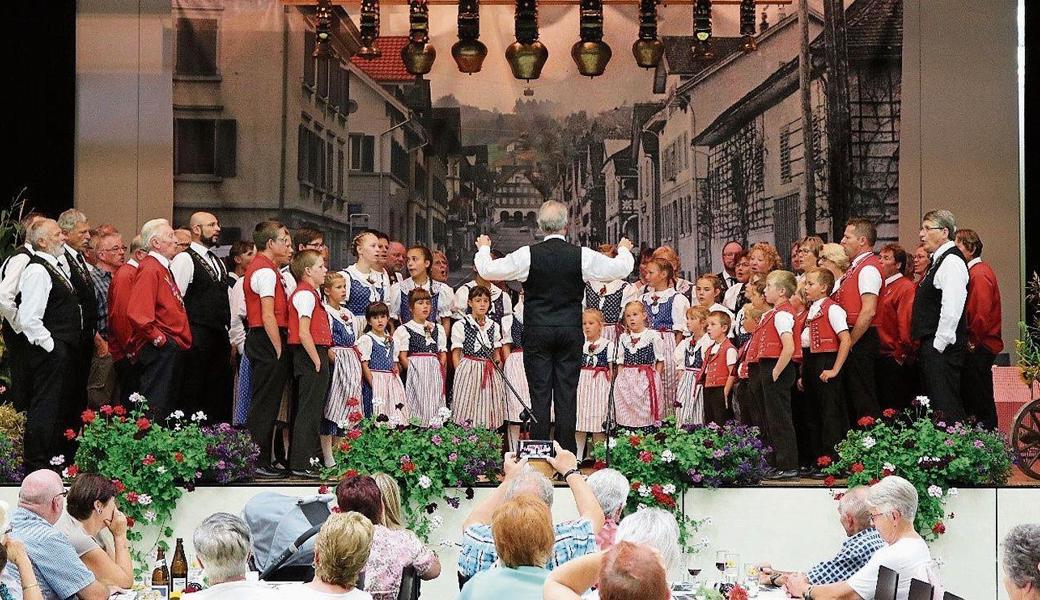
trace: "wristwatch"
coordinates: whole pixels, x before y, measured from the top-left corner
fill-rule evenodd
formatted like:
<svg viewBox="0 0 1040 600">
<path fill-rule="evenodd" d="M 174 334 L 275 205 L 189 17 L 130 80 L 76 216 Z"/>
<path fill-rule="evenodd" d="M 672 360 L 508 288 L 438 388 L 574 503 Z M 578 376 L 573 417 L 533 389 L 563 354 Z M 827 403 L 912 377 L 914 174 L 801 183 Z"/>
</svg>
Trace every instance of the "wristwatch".
<svg viewBox="0 0 1040 600">
<path fill-rule="evenodd" d="M 564 473 L 562 478 L 565 482 L 571 475 L 576 474 L 581 474 L 580 470 L 577 468 L 572 468 Z"/>
</svg>

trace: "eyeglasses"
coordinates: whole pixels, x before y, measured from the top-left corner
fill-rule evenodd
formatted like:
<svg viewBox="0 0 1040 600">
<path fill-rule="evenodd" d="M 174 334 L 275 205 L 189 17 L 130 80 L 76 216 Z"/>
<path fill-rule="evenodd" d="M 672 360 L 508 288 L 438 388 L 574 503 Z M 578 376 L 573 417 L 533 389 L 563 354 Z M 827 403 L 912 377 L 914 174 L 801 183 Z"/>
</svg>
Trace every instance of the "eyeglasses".
<svg viewBox="0 0 1040 600">
<path fill-rule="evenodd" d="M 880 517 L 885 516 L 888 514 L 886 513 L 879 512 L 877 513 L 871 513 L 869 514 L 871 523 L 873 523 Z"/>
<path fill-rule="evenodd" d="M 307 248 L 311 248 L 317 250 L 325 249 L 327 247 L 325 243 L 309 243 L 303 245 Z"/>
<path fill-rule="evenodd" d="M 117 246 L 115 247 L 102 250 L 99 250 L 99 252 L 124 252 L 128 249 L 127 248 L 126 246 Z"/>
<path fill-rule="evenodd" d="M 52 500 L 57 498 L 60 497 L 65 497 L 67 496 L 69 492 L 68 490 L 65 490 L 60 493 L 56 494 L 52 499 Z"/>
<path fill-rule="evenodd" d="M 936 230 L 934 231 L 940 230 L 947 229 L 946 227 L 940 226 L 922 226 L 920 230 L 921 231 Z"/>
</svg>

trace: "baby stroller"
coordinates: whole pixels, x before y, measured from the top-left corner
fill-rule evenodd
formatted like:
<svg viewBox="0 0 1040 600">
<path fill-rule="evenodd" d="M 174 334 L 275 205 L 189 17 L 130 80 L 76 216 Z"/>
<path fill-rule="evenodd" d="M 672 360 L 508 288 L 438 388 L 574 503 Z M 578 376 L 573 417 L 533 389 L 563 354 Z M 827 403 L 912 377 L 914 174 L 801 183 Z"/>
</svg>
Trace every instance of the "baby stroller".
<svg viewBox="0 0 1040 600">
<path fill-rule="evenodd" d="M 323 523 L 329 518 L 336 497 L 329 495 L 299 497 L 270 492 L 262 492 L 247 502 L 242 515 L 252 533 L 253 567 L 261 572 L 260 579 L 270 581 L 310 581 L 313 577 L 313 555 L 314 539 Z"/>
</svg>

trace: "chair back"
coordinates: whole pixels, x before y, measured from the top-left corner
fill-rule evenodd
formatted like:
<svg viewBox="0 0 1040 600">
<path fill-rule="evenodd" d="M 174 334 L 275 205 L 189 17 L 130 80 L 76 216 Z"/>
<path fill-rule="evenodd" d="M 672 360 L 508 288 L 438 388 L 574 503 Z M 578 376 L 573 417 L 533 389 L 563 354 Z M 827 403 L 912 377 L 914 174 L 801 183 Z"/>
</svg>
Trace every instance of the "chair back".
<svg viewBox="0 0 1040 600">
<path fill-rule="evenodd" d="M 944 593 L 943 600 L 965 600 L 962 598 L 948 591 Z"/>
<path fill-rule="evenodd" d="M 932 600 L 933 586 L 929 583 L 913 578 L 911 582 L 908 595 L 908 600 Z"/>
<path fill-rule="evenodd" d="M 874 598 L 876 600 L 895 600 L 897 595 L 899 576 L 897 572 L 882 565 L 879 568 L 877 581 Z"/>
<path fill-rule="evenodd" d="M 409 565 L 403 569 L 399 591 L 397 596 L 397 600 L 418 600 L 420 587 L 419 583 L 419 579 L 413 566 Z"/>
</svg>

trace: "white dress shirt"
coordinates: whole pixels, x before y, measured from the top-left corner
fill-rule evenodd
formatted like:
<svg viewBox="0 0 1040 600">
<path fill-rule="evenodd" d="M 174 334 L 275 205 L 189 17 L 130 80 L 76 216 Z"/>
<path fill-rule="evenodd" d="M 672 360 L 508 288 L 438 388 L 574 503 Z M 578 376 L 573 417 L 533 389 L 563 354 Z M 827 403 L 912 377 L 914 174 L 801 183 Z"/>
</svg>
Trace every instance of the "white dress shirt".
<svg viewBox="0 0 1040 600">
<path fill-rule="evenodd" d="M 516 281 L 525 282 L 529 274 L 531 258 L 530 253 L 530 246 L 524 246 L 500 259 L 492 259 L 489 246 L 483 246 L 478 251 L 474 259 L 474 265 L 481 277 L 490 281 Z M 627 248 L 618 248 L 617 256 L 612 258 L 591 249 L 581 247 L 581 264 L 583 281 L 607 281 L 624 278 L 630 274 L 634 266 L 634 258 Z M 563 235 L 554 234 L 545 236 L 544 240 L 555 239 L 564 239 Z"/>
<path fill-rule="evenodd" d="M 0 284 L 0 314 L 10 325 L 15 333 L 21 333 L 21 328 L 17 321 L 17 315 L 18 307 L 15 301 L 18 291 L 20 276 L 35 252 L 29 244 L 24 244 L 31 254 L 14 254 L 7 259 L 2 268 L 4 277 Z"/>
<path fill-rule="evenodd" d="M 182 296 L 187 293 L 187 289 L 193 280 L 195 267 L 194 260 L 185 252 L 180 252 L 170 262 L 170 269 Z M 226 276 L 226 270 L 219 258 L 210 249 L 198 242 L 192 241 L 189 247 L 209 263 L 216 274 Z"/>
<path fill-rule="evenodd" d="M 49 331 L 45 327 L 42 321 L 52 287 L 51 275 L 44 266 L 37 264 L 28 264 L 22 272 L 19 284 L 19 291 L 21 295 L 21 302 L 17 315 L 17 321 L 29 342 L 51 352 L 54 347 L 54 342 Z M 69 268 L 65 261 L 45 252 L 36 253 L 61 272 L 72 286 Z"/>
<path fill-rule="evenodd" d="M 738 281 L 727 288 L 723 297 L 723 304 L 732 311 L 735 311 L 740 297 L 744 291 L 745 284 Z"/>
<path fill-rule="evenodd" d="M 941 301 L 939 321 L 933 343 L 933 347 L 941 353 L 951 344 L 956 341 L 956 332 L 958 324 L 962 316 L 967 295 L 968 271 L 965 262 L 956 258 L 949 260 L 944 260 L 935 272 L 933 282 L 935 287 L 941 291 Z M 943 255 L 955 247 L 955 241 L 948 241 L 940 246 L 932 255 L 932 265 L 936 264 Z"/>
<path fill-rule="evenodd" d="M 244 345 L 246 334 L 246 306 L 244 292 L 244 287 L 245 277 L 239 277 L 229 291 L 230 315 L 230 325 L 228 334 L 230 343 L 237 348 L 240 354 L 244 354 Z"/>
</svg>

